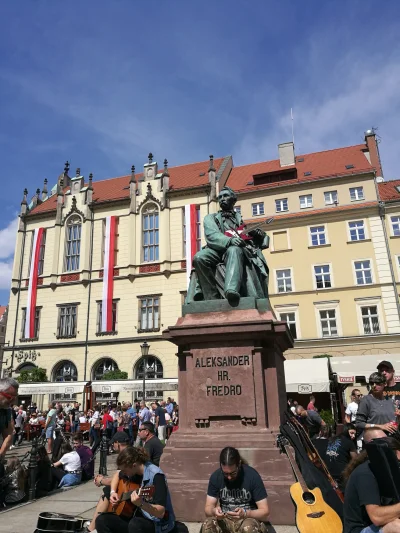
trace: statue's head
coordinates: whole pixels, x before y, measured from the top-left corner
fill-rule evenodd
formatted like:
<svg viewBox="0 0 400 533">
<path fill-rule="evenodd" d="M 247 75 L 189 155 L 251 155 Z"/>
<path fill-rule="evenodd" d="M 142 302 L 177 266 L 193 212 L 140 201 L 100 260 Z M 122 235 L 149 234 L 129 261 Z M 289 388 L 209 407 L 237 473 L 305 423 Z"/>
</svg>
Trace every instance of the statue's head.
<svg viewBox="0 0 400 533">
<path fill-rule="evenodd" d="M 237 196 L 235 192 L 229 187 L 228 186 L 224 186 L 221 190 L 218 196 L 218 200 L 221 208 L 224 211 L 228 211 L 232 210 L 237 200 Z"/>
</svg>

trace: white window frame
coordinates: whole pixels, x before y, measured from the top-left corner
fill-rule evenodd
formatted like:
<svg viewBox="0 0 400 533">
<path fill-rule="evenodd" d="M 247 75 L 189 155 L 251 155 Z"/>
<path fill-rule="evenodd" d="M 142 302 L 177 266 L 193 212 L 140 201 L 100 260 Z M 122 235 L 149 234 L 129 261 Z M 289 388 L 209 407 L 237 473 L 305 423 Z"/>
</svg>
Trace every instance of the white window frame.
<svg viewBox="0 0 400 533">
<path fill-rule="evenodd" d="M 296 332 L 297 334 L 296 341 L 302 338 L 301 333 L 300 321 L 299 310 L 299 305 L 297 304 L 283 304 L 281 305 L 275 305 L 274 308 L 275 312 L 280 318 L 281 314 L 295 313 Z"/>
<path fill-rule="evenodd" d="M 390 232 L 391 236 L 400 236 L 400 215 L 390 215 Z M 398 227 L 398 233 L 395 233 L 394 229 L 394 225 L 395 223 Z M 394 218 L 398 219 L 394 224 L 393 219 Z"/>
<path fill-rule="evenodd" d="M 307 194 L 303 195 L 300 195 L 299 198 L 300 205 L 300 209 L 305 209 L 314 207 L 313 206 L 313 195 L 311 194 Z M 307 205 L 302 205 L 302 199 L 306 199 L 305 204 Z M 311 199 L 311 203 L 308 202 L 309 199 Z"/>
<path fill-rule="evenodd" d="M 83 224 L 82 218 L 78 215 L 73 214 L 65 221 L 65 237 L 64 254 L 63 271 L 64 273 L 71 272 L 76 272 L 80 271 L 81 265 L 82 242 Z M 79 228 L 78 235 L 72 235 L 70 240 L 70 228 L 73 227 Z M 75 251 L 73 250 L 74 246 L 71 244 L 75 242 Z M 69 268 L 72 266 L 77 266 L 77 268 Z"/>
<path fill-rule="evenodd" d="M 283 229 L 281 230 L 272 232 L 270 242 L 270 248 L 271 252 L 275 252 L 282 253 L 286 251 L 292 251 L 290 237 L 290 233 L 289 229 Z M 287 240 L 288 248 L 285 250 L 275 250 L 274 243 L 274 235 L 277 234 L 283 233 L 286 232 L 287 236 Z"/>
<path fill-rule="evenodd" d="M 295 292 L 294 284 L 293 271 L 293 267 L 285 267 L 283 268 L 276 269 L 274 270 L 275 284 L 276 294 L 284 294 L 291 293 Z M 278 275 L 277 277 L 278 272 L 286 271 L 290 271 L 290 281 L 292 289 L 289 291 L 279 291 L 278 282 Z M 287 279 L 285 278 L 281 278 L 285 280 Z"/>
<path fill-rule="evenodd" d="M 264 202 L 256 202 L 251 204 L 252 208 L 252 215 L 253 217 L 258 216 L 264 216 L 265 213 Z M 257 213 L 254 212 L 254 208 L 256 208 Z M 261 205 L 261 209 L 259 208 Z M 262 212 L 258 212 L 261 211 L 262 209 Z"/>
<path fill-rule="evenodd" d="M 365 197 L 364 190 L 363 186 L 359 186 L 355 187 L 351 187 L 349 188 L 350 200 L 352 202 L 358 201 L 365 200 Z M 352 198 L 352 192 L 353 190 L 355 194 L 353 195 L 356 197 Z M 361 196 L 359 196 L 359 192 L 358 192 L 361 188 Z"/>
<path fill-rule="evenodd" d="M 357 286 L 369 286 L 374 284 L 375 283 L 375 279 L 373 266 L 373 262 L 371 258 L 365 258 L 361 259 L 356 259 L 352 260 L 353 265 L 353 269 L 354 285 Z M 364 261 L 369 261 L 370 265 L 371 279 L 371 283 L 363 283 L 361 284 L 357 283 L 356 267 L 355 263 L 362 262 L 366 262 Z"/>
<path fill-rule="evenodd" d="M 343 337 L 342 322 L 341 323 L 340 305 L 339 307 L 340 301 L 338 300 L 331 300 L 333 301 L 314 302 L 314 307 L 317 327 L 318 337 L 322 339 L 334 338 Z M 321 320 L 319 310 L 329 310 L 333 309 L 336 310 L 335 311 L 336 323 L 338 334 L 334 336 L 324 337 L 323 338 L 322 333 Z"/>
<path fill-rule="evenodd" d="M 286 212 L 289 211 L 288 202 L 288 197 L 284 198 L 275 199 L 275 211 L 278 213 Z M 286 205 L 286 208 L 283 207 Z"/>
<path fill-rule="evenodd" d="M 156 263 L 160 261 L 160 211 L 157 205 L 151 202 L 146 204 L 141 211 L 141 253 L 142 263 Z M 148 228 L 145 227 L 145 220 L 150 221 L 151 219 L 154 227 L 150 228 L 149 222 L 147 222 Z M 150 258 L 151 254 L 155 255 L 152 259 Z"/>
<path fill-rule="evenodd" d="M 234 212 L 241 214 L 241 205 L 237 205 L 233 207 Z"/>
<path fill-rule="evenodd" d="M 326 206 L 329 205 L 333 205 L 338 204 L 338 191 L 336 190 L 331 190 L 329 191 L 324 191 L 324 202 Z M 330 195 L 330 197 L 329 201 L 327 201 L 327 195 Z M 336 200 L 334 199 L 334 195 L 336 195 Z"/>
<path fill-rule="evenodd" d="M 318 291 L 323 290 L 329 290 L 333 288 L 334 288 L 333 274 L 332 267 L 332 263 L 326 262 L 322 263 L 320 263 L 311 265 L 313 280 L 313 284 L 314 290 Z M 331 282 L 331 287 L 318 288 L 317 285 L 315 269 L 317 267 L 323 267 L 328 265 L 329 269 L 330 280 Z"/>
<path fill-rule="evenodd" d="M 348 221 L 347 225 L 348 229 L 348 242 L 360 242 L 364 241 L 368 239 L 367 231 L 366 222 L 363 218 L 358 220 L 354 220 Z M 351 235 L 351 229 L 350 224 L 360 223 L 360 221 L 363 225 L 364 237 L 364 239 L 358 239 L 352 240 Z M 358 230 L 357 233 L 358 235 Z"/>
<path fill-rule="evenodd" d="M 359 298 L 355 298 L 355 300 L 357 311 L 357 319 L 359 330 L 360 335 L 369 337 L 370 336 L 383 334 L 387 333 L 384 319 L 384 315 L 382 307 L 382 301 L 380 295 L 375 297 Z M 368 334 L 364 333 L 364 327 L 362 317 L 362 308 L 376 306 L 377 308 L 378 318 L 380 329 L 380 333 L 374 333 Z"/>
<path fill-rule="evenodd" d="M 309 241 L 309 245 L 310 247 L 314 247 L 316 248 L 320 246 L 325 246 L 329 244 L 328 233 L 327 228 L 327 224 L 315 224 L 317 225 L 308 226 Z M 316 228 L 318 227 L 323 227 L 324 229 L 325 239 L 325 243 L 323 244 L 316 244 L 318 245 L 313 244 L 312 239 L 311 229 Z"/>
<path fill-rule="evenodd" d="M 395 255 L 395 259 L 396 263 L 397 271 L 398 280 L 400 280 L 400 255 Z"/>
</svg>

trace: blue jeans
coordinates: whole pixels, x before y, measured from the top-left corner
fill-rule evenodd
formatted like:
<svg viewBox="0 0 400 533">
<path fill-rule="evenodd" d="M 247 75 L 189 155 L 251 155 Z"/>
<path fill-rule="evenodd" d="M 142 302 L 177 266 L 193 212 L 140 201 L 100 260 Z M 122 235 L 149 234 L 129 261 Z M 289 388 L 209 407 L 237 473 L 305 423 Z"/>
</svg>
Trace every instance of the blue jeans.
<svg viewBox="0 0 400 533">
<path fill-rule="evenodd" d="M 378 526 L 372 525 L 370 525 L 362 530 L 361 533 L 382 533 L 383 531 L 383 529 Z"/>
<path fill-rule="evenodd" d="M 81 474 L 76 474 L 68 473 L 63 476 L 58 486 L 61 487 L 59 488 L 64 487 L 73 486 L 79 484 L 81 481 Z"/>
<path fill-rule="evenodd" d="M 78 433 L 79 429 L 79 421 L 73 421 L 73 433 Z"/>
</svg>

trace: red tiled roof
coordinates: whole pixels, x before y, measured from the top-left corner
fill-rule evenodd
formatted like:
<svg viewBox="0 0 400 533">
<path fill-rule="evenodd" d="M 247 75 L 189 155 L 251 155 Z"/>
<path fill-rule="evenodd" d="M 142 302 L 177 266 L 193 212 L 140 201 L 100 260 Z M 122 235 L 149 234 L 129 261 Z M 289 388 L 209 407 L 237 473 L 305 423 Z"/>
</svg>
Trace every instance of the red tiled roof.
<svg viewBox="0 0 400 533">
<path fill-rule="evenodd" d="M 168 169 L 170 177 L 170 188 L 176 190 L 200 186 L 208 183 L 208 177 L 209 161 L 205 161 L 174 167 Z M 129 187 L 130 175 L 118 177 L 93 182 L 93 200 L 98 203 L 129 198 Z M 56 209 L 56 195 L 53 196 L 35 208 L 32 213 L 37 214 L 51 212 Z M 214 166 L 217 172 L 220 168 L 224 158 L 214 159 Z M 136 175 L 136 181 L 143 177 L 143 173 Z M 163 167 L 160 167 L 159 172 L 163 172 Z M 65 188 L 64 191 L 70 190 Z"/>
<path fill-rule="evenodd" d="M 351 210 L 365 208 L 369 207 L 378 206 L 378 202 L 368 202 L 330 207 L 322 208 L 324 209 L 307 210 L 300 212 L 290 213 L 281 215 L 277 215 L 273 217 L 275 221 L 279 221 L 285 219 L 295 218 L 299 218 L 332 212 Z M 266 216 L 268 217 L 259 217 L 245 220 L 245 223 L 249 225 L 252 224 L 256 224 L 265 220 L 267 220 L 272 217 Z"/>
<path fill-rule="evenodd" d="M 374 170 L 363 152 L 367 149 L 365 144 L 358 145 L 296 156 L 296 163 L 292 166 L 281 167 L 279 159 L 275 160 L 252 164 L 233 168 L 231 173 L 227 181 L 228 185 L 237 192 L 241 192 L 271 188 L 279 186 L 292 185 L 298 183 L 304 183 L 331 176 L 342 175 L 349 175 Z M 297 169 L 297 178 L 283 181 L 257 185 L 249 185 L 248 183 L 253 180 L 253 176 L 263 174 L 282 171 L 283 172 L 295 168 Z M 346 169 L 346 165 L 354 165 L 354 168 Z M 305 172 L 311 172 L 310 176 L 304 176 Z M 304 159 L 304 161 L 299 161 L 299 159 Z"/>
<path fill-rule="evenodd" d="M 393 181 L 383 182 L 378 184 L 379 195 L 382 201 L 391 201 L 400 200 L 400 194 L 395 187 L 398 186 L 400 187 L 400 180 L 391 180 Z"/>
<path fill-rule="evenodd" d="M 2 321 L 4 313 L 6 312 L 7 308 L 7 306 L 0 306 L 0 321 Z"/>
</svg>

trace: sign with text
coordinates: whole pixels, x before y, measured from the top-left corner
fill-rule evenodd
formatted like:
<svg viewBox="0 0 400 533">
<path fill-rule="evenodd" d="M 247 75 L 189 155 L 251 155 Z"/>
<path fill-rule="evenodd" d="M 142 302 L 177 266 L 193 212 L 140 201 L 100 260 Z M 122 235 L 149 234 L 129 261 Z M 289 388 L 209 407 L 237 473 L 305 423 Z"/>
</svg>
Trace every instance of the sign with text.
<svg viewBox="0 0 400 533">
<path fill-rule="evenodd" d="M 308 394 L 312 393 L 312 385 L 310 384 L 302 384 L 298 385 L 298 393 L 301 394 Z"/>
</svg>

